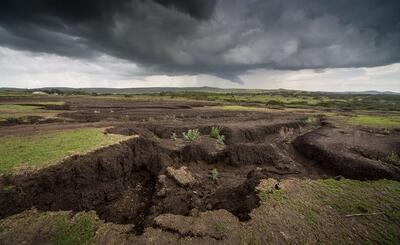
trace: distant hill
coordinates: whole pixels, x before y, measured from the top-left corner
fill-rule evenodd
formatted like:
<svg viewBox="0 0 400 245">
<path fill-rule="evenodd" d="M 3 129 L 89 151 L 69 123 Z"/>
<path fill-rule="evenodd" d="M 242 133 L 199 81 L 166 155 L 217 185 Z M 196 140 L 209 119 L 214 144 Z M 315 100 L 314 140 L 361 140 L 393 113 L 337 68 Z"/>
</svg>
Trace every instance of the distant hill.
<svg viewBox="0 0 400 245">
<path fill-rule="evenodd" d="M 43 88 L 32 89 L 10 88 L 0 88 L 0 92 L 22 92 L 45 91 L 61 91 L 67 93 L 83 93 L 90 94 L 94 93 L 99 94 L 120 94 L 124 95 L 133 94 L 150 94 L 166 92 L 169 93 L 195 92 L 214 93 L 276 93 L 295 92 L 315 94 L 337 94 L 346 95 L 344 94 L 353 95 L 400 95 L 400 93 L 393 92 L 389 91 L 384 91 L 382 92 L 378 91 L 340 92 L 322 92 L 324 91 L 313 92 L 292 90 L 280 89 L 228 89 L 212 87 L 150 87 L 128 88 L 80 88 L 58 87 L 45 87 Z"/>
</svg>

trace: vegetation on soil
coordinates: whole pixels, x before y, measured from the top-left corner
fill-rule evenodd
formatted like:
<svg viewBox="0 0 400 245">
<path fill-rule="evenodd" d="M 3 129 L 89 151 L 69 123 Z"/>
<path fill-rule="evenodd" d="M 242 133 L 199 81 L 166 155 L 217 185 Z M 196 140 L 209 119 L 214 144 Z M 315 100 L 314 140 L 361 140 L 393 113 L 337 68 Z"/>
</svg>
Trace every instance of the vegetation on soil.
<svg viewBox="0 0 400 245">
<path fill-rule="evenodd" d="M 226 224 L 222 222 L 218 222 L 215 224 L 215 228 L 218 233 L 225 233 L 227 230 Z"/>
<path fill-rule="evenodd" d="M 0 240 L 6 244 L 29 244 L 33 236 L 34 237 L 39 239 L 37 244 L 72 245 L 80 245 L 91 244 L 95 239 L 96 231 L 101 224 L 94 212 L 82 212 L 75 215 L 68 211 L 50 212 L 41 212 L 34 209 L 32 210 L 28 210 L 16 215 L 10 217 L 6 219 L 0 220 Z"/>
<path fill-rule="evenodd" d="M 400 244 L 400 182 L 387 180 L 371 181 L 362 181 L 343 179 L 336 180 L 332 179 L 314 180 L 281 178 L 282 188 L 259 192 L 261 206 L 252 211 L 250 222 L 242 223 L 241 242 L 245 244 L 264 244 L 274 238 L 285 239 L 287 243 L 297 243 L 312 244 L 318 242 L 324 242 L 340 244 L 362 243 L 369 244 Z M 336 95 L 312 93 L 300 92 L 293 98 L 287 98 L 286 92 L 275 91 L 276 95 L 260 92 L 253 97 L 242 93 L 223 94 L 193 93 L 193 99 L 202 99 L 220 101 L 240 101 L 244 103 L 261 103 L 253 107 L 237 105 L 222 106 L 228 110 L 246 110 L 263 111 L 272 110 L 262 106 L 308 107 L 313 106 L 318 107 L 343 109 L 343 117 L 354 125 L 389 127 L 400 127 L 400 117 L 393 112 L 389 113 L 362 111 L 359 115 L 350 117 L 349 109 L 399 110 L 398 96 L 380 95 L 376 97 L 364 95 Z M 20 137 L 12 136 L 0 137 L 0 174 L 30 167 L 36 168 L 48 165 L 73 154 L 84 154 L 96 148 L 109 145 L 128 138 L 120 135 L 105 135 L 102 129 L 91 128 Z M 25 216 L 19 214 L 0 220 L 0 241 L 11 241 L 4 244 L 22 244 L 24 236 L 33 235 L 34 239 L 38 238 L 50 241 L 54 244 L 86 244 L 94 241 L 98 226 L 96 218 L 92 215 L 80 213 L 75 217 L 65 212 L 44 212 L 37 216 Z M 44 111 L 41 107 L 0 105 L 0 113 L 8 110 L 13 115 L 30 115 Z M 375 160 L 400 166 L 399 152 L 391 152 L 386 156 L 377 156 Z M 226 171 L 221 177 L 218 169 L 214 168 L 206 174 L 209 182 L 214 181 L 213 186 L 217 183 L 225 183 Z M 212 231 L 229 235 L 229 223 L 218 222 L 209 224 Z M 199 129 L 191 129 L 182 134 L 185 140 L 193 141 L 200 137 Z M 286 143 L 292 142 L 293 129 L 282 127 L 279 133 Z M 216 139 L 223 145 L 225 138 L 217 127 L 213 127 L 209 136 Z M 310 116 L 303 121 L 310 126 L 317 124 L 319 116 Z M 3 185 L 1 191 L 15 191 L 16 185 Z M 168 93 L 146 96 L 155 98 L 170 98 Z M 170 140 L 177 140 L 178 136 L 174 131 L 170 136 Z M 141 96 L 127 96 L 126 99 L 134 99 Z M 184 99 L 191 98 L 186 93 L 182 93 Z M 121 120 L 129 121 L 129 114 Z M 22 120 L 18 117 L 9 117 L 13 120 Z M 149 121 L 157 120 L 150 116 Z M 124 238 L 133 235 L 124 234 Z M 37 236 L 35 231 L 42 232 Z M 39 223 L 39 228 L 33 228 Z M 304 110 L 295 108 L 290 110 Z M 22 217 L 17 221 L 16 217 Z"/>
<path fill-rule="evenodd" d="M 281 183 L 282 190 L 266 190 L 259 193 L 260 198 L 263 202 L 260 208 L 253 213 L 252 225 L 246 228 L 247 232 L 254 234 L 254 230 L 261 229 L 259 238 L 263 239 L 268 233 L 277 232 L 284 230 L 288 236 L 288 243 L 294 242 L 307 244 L 317 240 L 326 242 L 329 233 L 329 243 L 336 244 L 354 243 L 367 244 L 399 244 L 400 240 L 400 208 L 398 204 L 400 200 L 400 182 L 388 180 L 368 181 L 361 181 L 345 179 L 301 180 L 296 180 L 286 180 Z M 277 227 L 275 231 L 272 227 Z"/>
<path fill-rule="evenodd" d="M 89 244 L 94 239 L 96 228 L 96 226 L 93 221 L 91 216 L 87 214 L 84 214 L 74 218 L 71 222 L 67 217 L 62 216 L 57 220 L 56 225 L 56 232 L 54 238 L 54 244 L 61 245 L 72 245 Z"/>
<path fill-rule="evenodd" d="M 210 137 L 216 139 L 217 139 L 218 142 L 223 145 L 225 144 L 225 136 L 220 134 L 220 129 L 217 127 L 213 127 L 211 128 Z"/>
<path fill-rule="evenodd" d="M 395 94 L 362 94 L 340 93 L 310 92 L 302 91 L 280 90 L 267 90 L 261 91 L 260 90 L 240 91 L 211 92 L 170 92 L 154 94 L 158 96 L 190 99 L 197 100 L 218 101 L 236 103 L 254 103 L 266 106 L 274 106 L 295 107 L 299 108 L 304 107 L 322 107 L 339 109 L 344 110 L 369 110 L 392 111 L 400 111 L 400 96 Z"/>
<path fill-rule="evenodd" d="M 289 90 L 280 89 L 276 90 L 259 90 L 255 89 L 251 90 L 241 89 L 223 89 L 205 87 L 201 88 L 147 88 L 117 89 L 95 88 L 79 89 L 63 88 L 65 89 L 51 88 L 42 90 L 50 94 L 81 96 L 90 96 L 94 98 L 119 98 L 147 100 L 180 100 L 184 99 L 228 102 L 235 103 L 256 103 L 264 106 L 305 107 L 321 107 L 338 109 L 343 110 L 367 110 L 390 111 L 400 111 L 400 95 L 393 93 L 377 93 L 373 92 L 355 93 L 341 93 L 313 92 Z M 38 90 L 6 89 L 0 89 L 0 96 L 5 96 L 16 95 L 21 96 L 32 95 L 32 92 Z"/>
<path fill-rule="evenodd" d="M 61 132 L 56 132 L 44 134 L 39 134 L 27 136 L 9 136 L 0 138 L 0 174 L 7 173 L 14 170 L 22 168 L 36 168 L 46 166 L 69 156 L 77 154 L 84 154 L 97 148 L 107 146 L 126 139 L 129 137 L 119 135 L 105 134 L 103 133 L 104 129 L 98 128 L 83 128 L 85 129 L 72 130 L 68 130 Z"/>
<path fill-rule="evenodd" d="M 318 123 L 318 119 L 317 118 L 313 116 L 310 116 L 305 119 L 305 123 L 311 125 L 316 125 Z"/>
<path fill-rule="evenodd" d="M 197 139 L 200 135 L 200 133 L 198 129 L 190 129 L 186 132 L 183 132 L 182 134 L 184 139 L 187 141 L 193 141 Z"/>
<path fill-rule="evenodd" d="M 218 180 L 219 175 L 219 171 L 215 168 L 210 172 L 210 176 L 209 176 L 211 180 L 216 181 Z"/>
<path fill-rule="evenodd" d="M 285 192 L 282 190 L 273 189 L 273 190 L 268 191 L 264 191 L 260 192 L 260 197 L 262 201 L 268 202 L 269 200 L 273 200 L 278 201 L 282 199 L 287 198 Z"/>
<path fill-rule="evenodd" d="M 385 157 L 384 162 L 388 163 L 393 165 L 400 166 L 400 156 L 394 152 L 392 152 L 387 156 Z"/>
<path fill-rule="evenodd" d="M 174 132 L 173 132 L 170 137 L 171 140 L 176 141 L 177 139 L 177 134 Z"/>
<path fill-rule="evenodd" d="M 62 111 L 55 111 L 43 109 L 43 108 L 37 105 L 31 105 L 5 104 L 1 104 L 0 107 L 0 120 L 5 120 L 11 122 L 15 122 L 20 123 L 25 121 L 28 116 L 52 117 L 54 117 L 59 113 Z M 40 103 L 34 103 L 36 104 L 40 104 L 44 105 L 49 104 L 59 105 L 61 103 L 59 102 L 42 102 Z"/>
<path fill-rule="evenodd" d="M 400 125 L 400 116 L 391 116 L 387 115 L 383 116 L 367 115 L 357 115 L 351 118 L 350 119 L 350 123 L 356 125 L 374 126 L 385 127 L 399 127 Z"/>
<path fill-rule="evenodd" d="M 225 110 L 240 111 L 259 111 L 264 112 L 268 111 L 268 108 L 250 106 L 232 105 L 226 105 L 221 108 Z"/>
</svg>

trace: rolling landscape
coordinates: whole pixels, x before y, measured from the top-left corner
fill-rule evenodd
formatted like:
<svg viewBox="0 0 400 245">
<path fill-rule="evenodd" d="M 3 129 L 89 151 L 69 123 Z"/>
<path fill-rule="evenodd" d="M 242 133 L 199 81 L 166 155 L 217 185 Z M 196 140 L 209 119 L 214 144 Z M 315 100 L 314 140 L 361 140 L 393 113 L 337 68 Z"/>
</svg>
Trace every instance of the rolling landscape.
<svg viewBox="0 0 400 245">
<path fill-rule="evenodd" d="M 323 1 L 224 0 L 184 1 L 134 0 L 102 1 L 7 1 L 0 2 L 0 244 L 54 244 L 58 245 L 111 244 L 394 244 L 400 244 L 400 44 L 400 4 L 396 1 L 355 0 L 330 3 Z"/>
</svg>

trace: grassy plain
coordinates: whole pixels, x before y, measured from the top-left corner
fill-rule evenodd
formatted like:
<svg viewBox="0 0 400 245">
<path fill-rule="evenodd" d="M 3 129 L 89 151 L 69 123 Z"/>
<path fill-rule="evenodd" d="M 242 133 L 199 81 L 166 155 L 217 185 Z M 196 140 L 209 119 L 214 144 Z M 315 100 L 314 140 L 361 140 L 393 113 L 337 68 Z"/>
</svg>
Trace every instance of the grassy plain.
<svg viewBox="0 0 400 245">
<path fill-rule="evenodd" d="M 68 130 L 60 132 L 54 132 L 46 134 L 23 136 L 9 136 L 0 138 L 0 174 L 10 172 L 22 168 L 40 168 L 56 162 L 65 158 L 66 157 L 77 154 L 84 154 L 98 148 L 107 146 L 118 142 L 127 139 L 128 137 L 120 135 L 104 134 L 102 128 L 83 128 L 76 130 Z"/>
</svg>

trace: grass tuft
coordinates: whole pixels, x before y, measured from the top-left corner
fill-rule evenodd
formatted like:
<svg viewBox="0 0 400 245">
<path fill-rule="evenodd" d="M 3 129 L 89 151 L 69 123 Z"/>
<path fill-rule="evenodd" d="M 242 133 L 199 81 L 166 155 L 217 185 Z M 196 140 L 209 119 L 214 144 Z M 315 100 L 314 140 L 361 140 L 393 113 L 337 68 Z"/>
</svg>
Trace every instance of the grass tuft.
<svg viewBox="0 0 400 245">
<path fill-rule="evenodd" d="M 54 238 L 54 244 L 59 245 L 73 245 L 90 244 L 93 239 L 95 235 L 96 227 L 89 215 L 81 215 L 73 220 L 72 222 L 68 222 L 65 217 L 61 217 L 56 224 L 57 231 Z"/>
<path fill-rule="evenodd" d="M 225 233 L 227 231 L 227 227 L 226 227 L 225 223 L 221 222 L 217 222 L 215 225 L 215 228 L 218 233 Z"/>
<path fill-rule="evenodd" d="M 393 165 L 400 166 L 400 156 L 394 152 L 392 152 L 387 156 L 385 157 L 384 162 L 388 163 Z"/>
</svg>

